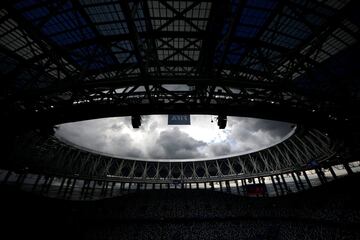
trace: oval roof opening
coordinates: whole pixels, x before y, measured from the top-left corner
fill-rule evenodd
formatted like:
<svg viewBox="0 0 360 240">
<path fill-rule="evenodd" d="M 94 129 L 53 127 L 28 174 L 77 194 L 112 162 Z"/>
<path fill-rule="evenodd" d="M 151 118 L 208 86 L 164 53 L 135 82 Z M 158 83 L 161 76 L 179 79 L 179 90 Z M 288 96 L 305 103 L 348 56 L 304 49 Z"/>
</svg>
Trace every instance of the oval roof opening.
<svg viewBox="0 0 360 240">
<path fill-rule="evenodd" d="M 66 143 L 85 150 L 119 158 L 139 160 L 159 161 L 175 159 L 190 160 L 199 160 L 219 158 L 250 153 L 272 146 L 284 140 L 293 134 L 296 128 L 294 124 L 290 123 L 252 118 L 238 117 L 228 117 L 225 129 L 219 129 L 217 116 L 209 115 L 191 115 L 191 125 L 168 125 L 168 115 L 149 115 L 142 116 L 140 128 L 133 128 L 131 117 L 121 117 L 107 118 L 61 124 L 57 128 L 55 136 Z"/>
</svg>

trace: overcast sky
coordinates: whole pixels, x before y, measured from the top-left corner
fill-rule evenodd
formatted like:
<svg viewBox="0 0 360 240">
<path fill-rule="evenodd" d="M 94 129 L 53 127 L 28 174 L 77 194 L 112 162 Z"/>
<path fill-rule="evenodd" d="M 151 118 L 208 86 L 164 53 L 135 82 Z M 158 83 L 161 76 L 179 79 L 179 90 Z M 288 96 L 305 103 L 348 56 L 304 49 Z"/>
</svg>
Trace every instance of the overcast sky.
<svg viewBox="0 0 360 240">
<path fill-rule="evenodd" d="M 80 146 L 102 152 L 123 157 L 160 159 L 176 158 L 180 159 L 201 158 L 208 158 L 232 154 L 236 154 L 267 146 L 279 141 L 291 131 L 291 124 L 287 123 L 266 120 L 247 118 L 228 117 L 227 127 L 224 129 L 219 129 L 216 121 L 216 116 L 191 115 L 191 125 L 181 126 L 171 125 L 167 125 L 167 115 L 142 116 L 142 126 L 138 129 L 133 129 L 131 123 L 130 117 L 109 118 L 70 123 L 60 125 L 55 135 L 64 138 L 68 141 Z"/>
</svg>

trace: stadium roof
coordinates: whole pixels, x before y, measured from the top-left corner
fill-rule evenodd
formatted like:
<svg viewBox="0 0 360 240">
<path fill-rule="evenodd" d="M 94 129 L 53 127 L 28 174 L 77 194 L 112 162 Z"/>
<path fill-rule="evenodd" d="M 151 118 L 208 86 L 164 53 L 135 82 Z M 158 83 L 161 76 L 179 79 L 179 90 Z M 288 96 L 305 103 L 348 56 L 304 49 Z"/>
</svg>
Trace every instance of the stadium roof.
<svg viewBox="0 0 360 240">
<path fill-rule="evenodd" d="M 23 0 L 19 1 L 2 1 L 0 13 L 0 71 L 2 82 L 1 98 L 9 111 L 48 111 L 54 108 L 70 118 L 56 116 L 58 122 L 115 115 L 130 115 L 133 108 L 135 112 L 171 112 L 192 111 L 185 107 L 177 109 L 173 105 L 199 104 L 198 112 L 215 112 L 220 110 L 206 107 L 210 105 L 264 103 L 314 111 L 326 111 L 326 116 L 345 119 L 353 113 L 349 104 L 357 104 L 359 96 L 358 69 L 358 48 L 359 27 L 358 8 L 354 1 L 299 1 L 295 0 L 207 1 L 146 1 L 84 0 L 50 1 Z M 119 107 L 127 105 L 129 111 L 109 111 L 86 116 L 84 109 L 77 118 L 67 109 L 96 103 Z"/>
<path fill-rule="evenodd" d="M 94 0 L 44 1 L 25 0 L 21 1 L 3 1 L 0 13 L 0 75 L 3 80 L 0 98 L 5 114 L 15 119 L 27 118 L 29 123 L 40 125 L 120 115 L 181 112 L 257 116 L 297 122 L 313 123 L 316 118 L 321 125 L 326 121 L 343 121 L 357 119 L 359 96 L 358 40 L 359 28 L 358 8 L 354 1 L 287 1 L 283 0 L 225 1 L 132 1 Z"/>
</svg>

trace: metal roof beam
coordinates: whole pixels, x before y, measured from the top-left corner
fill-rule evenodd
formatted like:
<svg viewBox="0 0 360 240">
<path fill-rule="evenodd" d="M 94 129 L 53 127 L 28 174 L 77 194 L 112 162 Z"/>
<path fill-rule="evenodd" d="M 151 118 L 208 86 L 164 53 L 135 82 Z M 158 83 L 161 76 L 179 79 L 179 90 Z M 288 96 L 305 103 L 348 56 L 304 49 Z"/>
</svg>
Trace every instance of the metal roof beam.
<svg viewBox="0 0 360 240">
<path fill-rule="evenodd" d="M 145 55 L 143 43 L 139 35 L 136 27 L 134 21 L 133 15 L 134 15 L 136 11 L 133 12 L 131 10 L 128 2 L 126 1 L 119 0 L 119 4 L 121 7 L 129 30 L 131 42 L 133 43 L 134 48 L 135 56 L 139 65 L 138 64 L 142 78 L 147 76 L 147 62 L 145 61 L 143 56 Z M 154 102 L 151 96 L 150 90 L 148 85 L 144 85 L 150 102 Z M 134 8 L 136 9 L 140 3 L 141 2 L 136 2 L 138 3 L 134 3 Z"/>
</svg>

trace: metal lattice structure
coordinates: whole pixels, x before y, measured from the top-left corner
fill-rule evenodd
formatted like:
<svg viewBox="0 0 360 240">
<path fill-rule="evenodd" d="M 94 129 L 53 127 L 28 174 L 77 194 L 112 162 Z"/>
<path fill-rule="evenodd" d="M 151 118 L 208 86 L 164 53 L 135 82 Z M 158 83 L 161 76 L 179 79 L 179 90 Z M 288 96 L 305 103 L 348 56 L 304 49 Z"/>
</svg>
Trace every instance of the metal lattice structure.
<svg viewBox="0 0 360 240">
<path fill-rule="evenodd" d="M 1 45 L 2 77 L 5 81 L 2 96 L 17 102 L 16 106 L 31 111 L 47 112 L 54 108 L 58 111 L 84 111 L 91 106 L 105 105 L 119 109 L 116 113 L 102 112 L 87 117 L 114 115 L 129 110 L 140 112 L 150 108 L 149 112 L 190 111 L 195 105 L 199 112 L 220 110 L 215 107 L 210 109 L 209 105 L 232 105 L 250 108 L 254 105 L 277 105 L 297 110 L 322 111 L 336 118 L 347 118 L 349 114 L 334 98 L 344 98 L 341 102 L 353 101 L 358 94 L 358 84 L 353 81 L 358 69 L 350 62 L 358 50 L 358 27 L 355 14 L 357 9 L 353 1 L 261 1 L 109 1 L 25 1 L 5 1 L 1 14 Z M 337 66 L 343 61 L 341 67 L 346 66 L 346 75 L 334 68 L 334 60 Z"/>
<path fill-rule="evenodd" d="M 199 179 L 215 177 L 224 179 L 245 177 L 306 168 L 306 163 L 315 158 L 320 162 L 344 151 L 344 145 L 338 144 L 336 137 L 348 138 L 343 134 L 357 133 L 359 98 L 359 31 L 358 6 L 355 1 L 347 0 L 310 1 L 286 0 L 231 0 L 221 1 L 211 0 L 197 1 L 175 0 L 103 0 L 9 1 L 1 1 L 0 18 L 0 72 L 1 80 L 0 103 L 2 107 L 2 117 L 9 129 L 5 129 L 6 134 L 23 136 L 13 142 L 24 143 L 29 155 L 8 154 L 2 165 L 9 168 L 18 169 L 29 165 L 37 173 L 57 174 L 97 178 L 136 179 L 143 181 L 164 181 L 176 179 L 195 182 Z M 104 117 L 151 114 L 190 113 L 219 114 L 231 116 L 252 116 L 293 122 L 301 126 L 295 134 L 284 142 L 270 148 L 243 156 L 199 162 L 145 162 L 111 158 L 72 147 L 51 137 L 37 141 L 37 136 L 28 141 L 23 132 L 39 128 L 45 129 L 59 123 Z M 11 134 L 11 129 L 16 129 L 16 134 Z"/>
<path fill-rule="evenodd" d="M 185 160 L 144 160 L 122 159 L 105 155 L 71 146 L 54 137 L 43 140 L 33 133 L 23 138 L 17 144 L 22 150 L 15 154 L 14 161 L 19 160 L 15 164 L 24 167 L 31 165 L 31 172 L 37 172 L 52 175 L 60 174 L 66 176 L 77 176 L 83 178 L 122 180 L 130 180 L 140 182 L 170 182 L 177 180 L 184 182 L 200 182 L 206 179 L 228 179 L 261 176 L 277 173 L 288 172 L 289 170 L 306 168 L 311 160 L 315 159 L 320 163 L 334 157 L 338 146 L 332 142 L 329 137 L 316 130 L 303 131 L 296 133 L 281 143 L 265 149 L 243 155 L 223 158 L 198 161 L 189 159 Z"/>
</svg>

